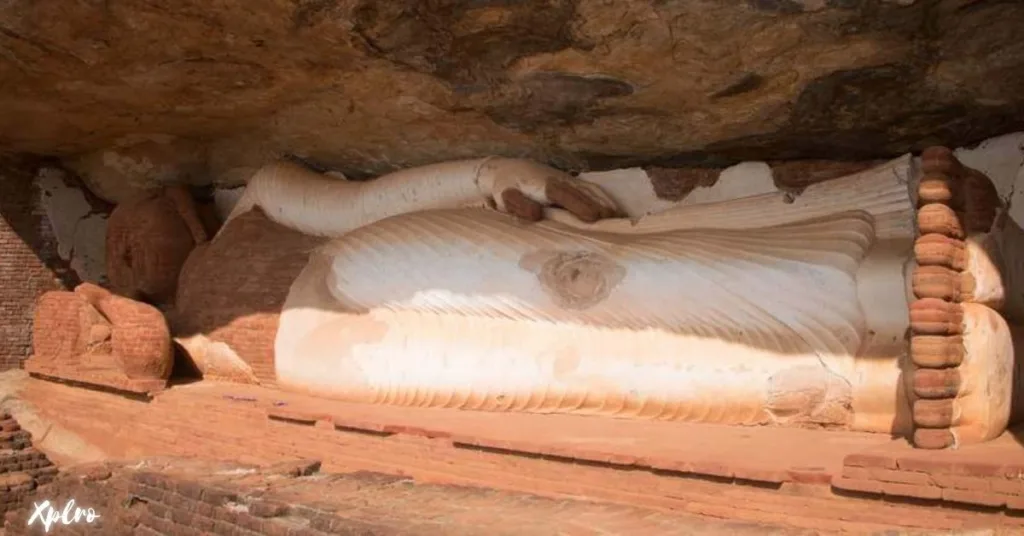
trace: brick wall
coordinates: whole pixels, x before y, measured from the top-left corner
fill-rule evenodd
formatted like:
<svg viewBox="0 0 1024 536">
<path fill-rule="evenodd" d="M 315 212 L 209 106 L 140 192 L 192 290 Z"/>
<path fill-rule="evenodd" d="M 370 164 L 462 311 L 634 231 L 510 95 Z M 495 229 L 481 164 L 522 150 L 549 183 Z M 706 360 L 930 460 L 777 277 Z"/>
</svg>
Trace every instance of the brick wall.
<svg viewBox="0 0 1024 536">
<path fill-rule="evenodd" d="M 57 469 L 43 453 L 32 447 L 30 432 L 22 430 L 16 421 L 8 413 L 0 412 L 0 516 L 9 511 L 15 511 L 25 507 L 37 486 L 49 483 L 57 473 Z"/>
<path fill-rule="evenodd" d="M 77 284 L 77 277 L 67 264 L 59 258 L 55 237 L 39 201 L 39 193 L 33 181 L 35 166 L 25 160 L 0 156 L 0 370 L 18 368 L 31 351 L 31 327 L 34 304 L 37 297 L 46 291 Z"/>
</svg>

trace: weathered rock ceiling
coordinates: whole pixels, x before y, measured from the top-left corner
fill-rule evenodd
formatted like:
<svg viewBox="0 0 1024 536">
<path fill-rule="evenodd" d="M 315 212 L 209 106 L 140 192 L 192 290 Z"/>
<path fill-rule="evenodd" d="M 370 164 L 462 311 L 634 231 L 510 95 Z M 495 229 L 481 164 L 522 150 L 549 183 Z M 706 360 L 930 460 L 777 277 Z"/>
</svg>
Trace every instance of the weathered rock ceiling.
<svg viewBox="0 0 1024 536">
<path fill-rule="evenodd" d="M 1024 127 L 1024 2 L 991 0 L 541 0 L 178 0 L 10 0 L 0 3 L 0 151 L 52 154 L 88 162 L 106 149 L 148 140 L 184 139 L 162 148 L 174 160 L 185 156 L 193 177 L 235 181 L 268 158 L 290 152 L 339 169 L 366 174 L 446 159 L 495 154 L 532 157 L 567 168 L 598 169 L 636 164 L 715 165 L 742 160 L 803 158 L 862 159 L 887 157 L 934 143 L 960 146 Z"/>
</svg>

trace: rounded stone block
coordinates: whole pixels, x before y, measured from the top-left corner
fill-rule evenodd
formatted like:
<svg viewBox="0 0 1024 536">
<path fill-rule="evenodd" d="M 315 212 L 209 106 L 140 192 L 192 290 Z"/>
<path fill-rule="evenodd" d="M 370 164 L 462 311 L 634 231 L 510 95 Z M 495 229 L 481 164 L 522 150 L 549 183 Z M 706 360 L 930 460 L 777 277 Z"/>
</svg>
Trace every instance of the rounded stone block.
<svg viewBox="0 0 1024 536">
<path fill-rule="evenodd" d="M 910 321 L 912 330 L 917 334 L 930 335 L 953 335 L 961 333 L 963 315 L 960 305 L 934 298 L 922 298 L 913 302 L 910 306 Z"/>
<path fill-rule="evenodd" d="M 959 217 L 954 210 L 947 205 L 938 203 L 930 203 L 921 207 L 918 212 L 918 228 L 922 234 L 928 234 L 935 233 L 950 237 L 962 239 L 966 234 L 965 230 Z"/>
<path fill-rule="evenodd" d="M 959 365 L 963 361 L 964 345 L 962 337 L 958 336 L 915 335 L 910 340 L 910 355 L 913 362 L 917 367 L 936 368 L 951 367 Z"/>
<path fill-rule="evenodd" d="M 924 368 L 914 371 L 913 385 L 914 393 L 919 397 L 927 399 L 942 399 L 953 398 L 959 394 L 961 387 L 961 378 L 957 367 L 942 369 L 930 369 Z"/>
<path fill-rule="evenodd" d="M 33 335 L 34 358 L 49 361 L 67 361 L 88 353 L 91 349 L 93 326 L 107 324 L 102 316 L 81 295 L 68 291 L 51 291 L 43 294 L 37 301 L 34 314 Z"/>
<path fill-rule="evenodd" d="M 913 438 L 913 443 L 915 447 L 923 449 L 930 449 L 934 450 L 952 447 L 955 443 L 955 438 L 951 430 L 947 428 L 934 429 L 926 428 L 919 428 L 914 431 Z"/>
<path fill-rule="evenodd" d="M 173 364 L 173 356 L 169 329 L 162 313 L 153 306 L 118 296 L 110 296 L 99 303 L 98 310 L 111 321 L 112 350 L 123 372 L 131 379 L 164 379 L 169 378 Z"/>
<path fill-rule="evenodd" d="M 196 245 L 196 240 L 186 220 L 182 217 L 175 199 L 163 194 L 119 204 L 111 214 L 108 223 L 106 242 L 107 254 L 107 273 L 111 286 L 118 294 L 155 303 L 167 303 L 173 300 L 176 291 L 179 273 L 189 254 Z"/>
<path fill-rule="evenodd" d="M 937 400 L 925 399 L 919 399 L 914 402 L 913 409 L 913 418 L 916 426 L 926 428 L 948 428 L 956 423 L 958 417 L 958 413 L 954 399 L 941 399 Z"/>
<path fill-rule="evenodd" d="M 960 273 L 951 269 L 941 266 L 919 266 L 913 271 L 912 282 L 912 287 L 915 295 L 919 298 L 936 298 L 949 301 L 958 301 L 961 294 L 962 279 Z"/>
<path fill-rule="evenodd" d="M 936 233 L 921 235 L 915 242 L 914 253 L 918 264 L 924 266 L 944 266 L 957 271 L 962 270 L 966 267 L 966 253 L 964 241 Z"/>
</svg>

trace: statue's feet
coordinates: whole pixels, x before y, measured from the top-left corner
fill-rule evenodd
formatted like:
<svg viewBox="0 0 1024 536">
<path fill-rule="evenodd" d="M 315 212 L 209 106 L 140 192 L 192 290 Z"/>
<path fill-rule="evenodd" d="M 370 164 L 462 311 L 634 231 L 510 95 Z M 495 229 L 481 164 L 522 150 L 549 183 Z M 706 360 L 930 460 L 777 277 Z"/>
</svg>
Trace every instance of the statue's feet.
<svg viewBox="0 0 1024 536">
<path fill-rule="evenodd" d="M 1003 291 L 998 268 L 986 251 L 984 238 L 991 229 L 1000 206 L 1000 200 L 991 182 L 982 173 L 963 167 L 947 148 L 930 148 L 922 154 L 923 177 L 918 190 L 918 229 L 920 234 L 915 244 L 916 267 L 913 277 L 913 292 L 918 299 L 911 305 L 911 332 L 910 355 L 915 367 L 912 380 L 914 435 L 914 444 L 921 448 L 937 449 L 989 440 L 1001 434 L 1008 424 L 1012 402 L 1013 346 L 1009 327 L 997 310 L 1003 304 Z"/>
<path fill-rule="evenodd" d="M 973 303 L 939 305 L 929 300 L 918 300 L 911 312 L 912 326 L 918 333 L 912 338 L 911 353 L 916 367 L 913 380 L 913 390 L 916 397 L 913 408 L 915 446 L 934 449 L 987 441 L 1000 435 L 1008 424 L 1011 410 L 1014 366 L 1013 345 L 1009 327 L 1000 314 L 985 305 Z M 934 335 L 923 335 L 927 331 L 933 331 Z"/>
</svg>

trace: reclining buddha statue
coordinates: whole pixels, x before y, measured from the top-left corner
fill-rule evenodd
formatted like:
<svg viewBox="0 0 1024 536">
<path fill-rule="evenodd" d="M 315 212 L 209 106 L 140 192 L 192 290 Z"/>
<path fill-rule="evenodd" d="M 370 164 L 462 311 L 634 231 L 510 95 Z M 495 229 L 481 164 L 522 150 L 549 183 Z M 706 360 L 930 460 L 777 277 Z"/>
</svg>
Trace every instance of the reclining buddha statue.
<svg viewBox="0 0 1024 536">
<path fill-rule="evenodd" d="M 1012 253 L 1004 250 L 1006 217 L 989 179 L 959 163 L 948 149 L 934 148 L 916 160 L 909 155 L 861 173 L 812 185 L 798 195 L 778 192 L 701 205 L 679 205 L 659 213 L 620 218 L 614 201 L 599 188 L 547 167 L 522 161 L 493 158 L 415 168 L 367 182 L 351 182 L 281 162 L 258 171 L 216 237 L 194 249 L 181 271 L 170 324 L 177 340 L 207 378 L 266 384 L 322 397 L 364 403 L 491 411 L 550 412 L 741 425 L 813 426 L 905 435 L 925 449 L 989 440 L 1002 433 L 1010 420 L 1015 372 L 1011 330 L 1004 316 L 1021 307 Z"/>
</svg>

